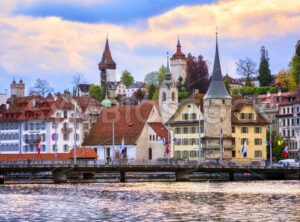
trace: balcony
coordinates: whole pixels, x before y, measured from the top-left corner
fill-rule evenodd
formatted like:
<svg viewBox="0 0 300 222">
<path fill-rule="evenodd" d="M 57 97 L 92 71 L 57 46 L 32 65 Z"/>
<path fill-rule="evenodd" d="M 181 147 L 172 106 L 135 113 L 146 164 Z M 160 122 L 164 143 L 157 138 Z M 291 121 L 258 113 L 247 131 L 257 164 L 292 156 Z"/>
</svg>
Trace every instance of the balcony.
<svg viewBox="0 0 300 222">
<path fill-rule="evenodd" d="M 64 127 L 61 129 L 61 133 L 64 134 L 69 134 L 73 132 L 73 129 L 68 127 Z"/>
</svg>

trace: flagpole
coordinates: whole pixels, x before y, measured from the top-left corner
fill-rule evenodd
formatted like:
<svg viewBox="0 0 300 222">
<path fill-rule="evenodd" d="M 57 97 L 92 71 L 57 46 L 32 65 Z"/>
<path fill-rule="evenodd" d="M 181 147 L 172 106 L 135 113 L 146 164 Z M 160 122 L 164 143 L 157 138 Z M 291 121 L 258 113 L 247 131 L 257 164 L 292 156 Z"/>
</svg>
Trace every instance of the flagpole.
<svg viewBox="0 0 300 222">
<path fill-rule="evenodd" d="M 57 133 L 57 128 L 58 126 L 55 119 L 55 165 L 57 162 L 57 136 L 58 138 Z"/>
<path fill-rule="evenodd" d="M 223 160 L 223 151 L 222 136 L 222 127 L 220 130 L 220 164 L 222 164 Z"/>
<path fill-rule="evenodd" d="M 74 125 L 74 158 L 73 156 L 74 160 L 74 165 L 76 165 L 77 158 L 76 154 L 77 156 L 77 145 L 76 140 L 77 138 L 76 131 L 77 119 L 76 121 L 77 116 L 76 115 L 77 104 L 75 101 L 75 109 L 74 118 L 75 116 Z"/>
<path fill-rule="evenodd" d="M 198 141 L 199 151 L 198 155 L 199 161 L 198 159 L 200 165 L 201 161 L 202 152 L 201 145 L 201 119 L 200 121 L 201 108 L 200 108 L 201 106 L 199 105 L 199 133 L 198 137 L 199 135 Z"/>
<path fill-rule="evenodd" d="M 271 138 L 272 132 L 272 128 L 270 123 L 270 126 L 269 138 L 270 142 L 269 141 L 270 148 L 270 164 L 272 167 L 272 155 L 273 157 L 272 152 L 272 136 Z"/>
<path fill-rule="evenodd" d="M 112 139 L 114 152 L 115 155 L 115 130 L 114 121 L 112 124 L 112 132 L 113 136 L 112 134 Z"/>
</svg>

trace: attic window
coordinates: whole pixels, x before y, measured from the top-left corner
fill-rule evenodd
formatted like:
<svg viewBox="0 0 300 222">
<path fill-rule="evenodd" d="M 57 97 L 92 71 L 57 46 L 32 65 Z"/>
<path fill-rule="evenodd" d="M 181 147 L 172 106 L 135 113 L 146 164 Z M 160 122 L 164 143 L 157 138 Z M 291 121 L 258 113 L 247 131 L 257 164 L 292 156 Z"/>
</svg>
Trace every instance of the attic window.
<svg viewBox="0 0 300 222">
<path fill-rule="evenodd" d="M 128 126 L 129 127 L 133 126 L 133 123 L 129 123 Z"/>
<path fill-rule="evenodd" d="M 191 105 L 188 105 L 188 108 L 191 108 Z"/>
</svg>

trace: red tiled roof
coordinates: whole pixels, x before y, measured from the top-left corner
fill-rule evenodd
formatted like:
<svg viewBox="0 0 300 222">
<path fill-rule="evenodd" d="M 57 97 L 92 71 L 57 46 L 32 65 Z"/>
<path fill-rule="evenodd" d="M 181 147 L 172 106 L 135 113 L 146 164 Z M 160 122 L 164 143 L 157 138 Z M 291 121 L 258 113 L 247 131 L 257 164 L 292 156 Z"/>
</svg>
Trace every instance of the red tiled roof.
<svg viewBox="0 0 300 222">
<path fill-rule="evenodd" d="M 160 138 L 168 138 L 168 131 L 162 123 L 158 122 L 151 122 L 153 123 L 148 123 L 148 124 L 155 132 Z"/>
<path fill-rule="evenodd" d="M 39 156 L 37 153 L 33 154 L 26 154 L 22 153 L 24 154 L 1 154 L 0 157 L 0 162 L 11 161 L 26 161 L 31 160 L 31 161 L 35 160 L 36 161 L 40 160 L 47 161 L 51 161 L 55 160 L 55 154 L 53 153 L 41 153 Z M 76 151 L 77 157 L 79 159 L 96 159 L 97 157 L 97 153 L 91 148 L 82 148 L 78 147 Z M 68 160 L 73 159 L 74 152 L 73 148 L 69 153 L 57 153 L 57 160 Z"/>
<path fill-rule="evenodd" d="M 113 133 L 112 126 L 114 122 L 115 134 L 115 144 L 120 144 L 123 137 L 125 140 L 125 144 L 135 144 L 140 135 L 153 107 L 152 103 L 146 101 L 136 106 L 130 105 L 123 106 L 107 107 L 103 108 L 98 118 L 96 123 L 91 130 L 89 135 L 86 138 L 83 144 L 88 146 L 95 145 L 107 145 L 112 144 L 112 135 Z"/>
<path fill-rule="evenodd" d="M 83 113 L 84 113 L 89 106 L 92 106 L 101 107 L 101 103 L 98 101 L 88 96 L 83 96 L 79 97 L 75 97 L 75 101 L 76 99 L 78 103 L 81 108 Z"/>
<path fill-rule="evenodd" d="M 107 37 L 106 41 L 105 48 L 103 53 L 101 62 L 99 64 L 99 69 L 108 69 L 106 68 L 112 69 L 116 69 L 116 64 L 112 58 L 112 57 L 109 46 L 108 39 Z"/>
<path fill-rule="evenodd" d="M 171 58 L 171 60 L 180 59 L 181 59 L 185 60 L 186 58 L 185 54 L 183 54 L 181 50 L 181 46 L 179 40 L 178 38 L 178 40 L 176 52 Z"/>
</svg>

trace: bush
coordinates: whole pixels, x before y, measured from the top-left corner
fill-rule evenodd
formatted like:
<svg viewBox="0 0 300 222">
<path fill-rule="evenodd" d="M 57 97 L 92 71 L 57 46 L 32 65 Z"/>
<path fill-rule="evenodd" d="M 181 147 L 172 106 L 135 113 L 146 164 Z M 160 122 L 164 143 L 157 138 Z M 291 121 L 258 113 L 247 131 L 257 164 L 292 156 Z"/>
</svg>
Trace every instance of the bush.
<svg viewBox="0 0 300 222">
<path fill-rule="evenodd" d="M 235 95 L 258 95 L 265 94 L 269 92 L 272 93 L 276 93 L 278 92 L 278 88 L 277 87 L 265 86 L 263 87 L 245 87 L 233 89 L 232 94 Z M 284 89 L 281 91 L 285 91 L 288 89 Z"/>
</svg>

